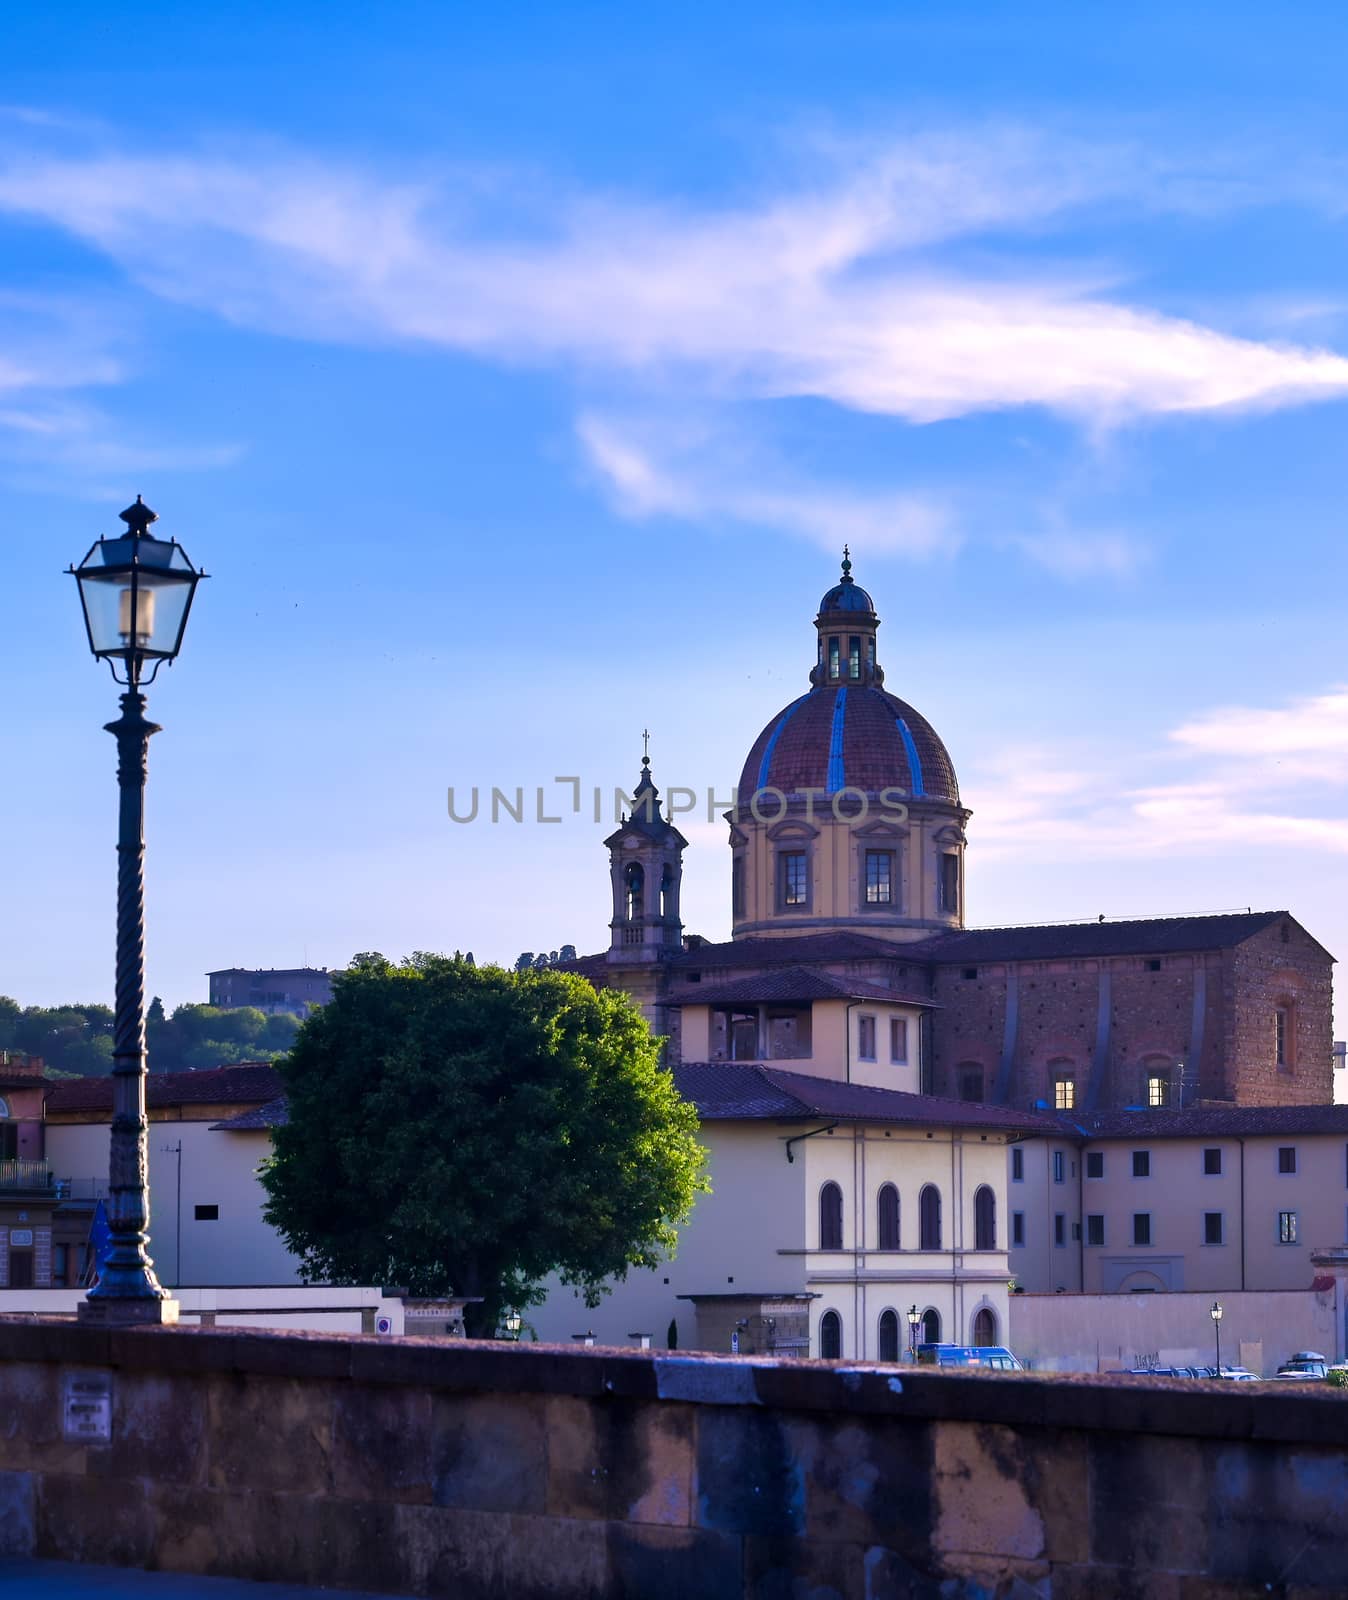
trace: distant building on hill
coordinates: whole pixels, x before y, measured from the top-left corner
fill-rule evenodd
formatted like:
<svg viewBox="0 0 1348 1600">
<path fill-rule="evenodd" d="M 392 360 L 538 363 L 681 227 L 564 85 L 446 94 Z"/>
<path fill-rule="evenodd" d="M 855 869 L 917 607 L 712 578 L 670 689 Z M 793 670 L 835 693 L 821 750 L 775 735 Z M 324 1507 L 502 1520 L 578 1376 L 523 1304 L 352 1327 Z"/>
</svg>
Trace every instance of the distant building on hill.
<svg viewBox="0 0 1348 1600">
<path fill-rule="evenodd" d="M 312 1007 L 326 1005 L 331 999 L 331 975 L 327 968 L 302 967 L 290 969 L 222 969 L 208 973 L 210 1005 L 224 1009 L 252 1007 L 269 1014 L 290 1013 L 303 1017 Z"/>
</svg>

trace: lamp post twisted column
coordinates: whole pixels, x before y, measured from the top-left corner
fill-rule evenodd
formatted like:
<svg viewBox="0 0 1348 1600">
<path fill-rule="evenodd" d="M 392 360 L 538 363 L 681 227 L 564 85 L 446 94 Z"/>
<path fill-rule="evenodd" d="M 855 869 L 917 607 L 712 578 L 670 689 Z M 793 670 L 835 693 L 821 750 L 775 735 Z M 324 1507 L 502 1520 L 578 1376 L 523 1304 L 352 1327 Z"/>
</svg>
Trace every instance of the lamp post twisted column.
<svg viewBox="0 0 1348 1600">
<path fill-rule="evenodd" d="M 119 794 L 116 983 L 109 1174 L 109 1247 L 95 1284 L 79 1307 L 80 1320 L 104 1323 L 169 1323 L 178 1321 L 179 1305 L 157 1281 L 148 1251 L 149 1211 L 144 952 L 144 808 L 149 738 L 160 729 L 146 718 L 143 686 L 152 681 L 161 665 L 177 657 L 197 583 L 206 575 L 194 567 L 179 544 L 150 532 L 158 516 L 139 498 L 119 516 L 127 532 L 98 540 L 72 574 L 77 579 L 90 648 L 124 687 L 120 718 L 104 726 L 117 740 Z"/>
<path fill-rule="evenodd" d="M 110 1247 L 98 1280 L 80 1311 L 85 1320 L 177 1321 L 177 1306 L 157 1280 L 147 1248 L 149 1235 L 148 1128 L 146 1109 L 147 1066 L 144 1009 L 144 807 L 149 738 L 161 729 L 145 717 L 145 697 L 134 687 L 121 697 L 122 716 L 105 727 L 117 739 L 119 800 L 116 978 L 113 1067 L 113 1113 L 110 1138 L 109 1207 Z"/>
</svg>

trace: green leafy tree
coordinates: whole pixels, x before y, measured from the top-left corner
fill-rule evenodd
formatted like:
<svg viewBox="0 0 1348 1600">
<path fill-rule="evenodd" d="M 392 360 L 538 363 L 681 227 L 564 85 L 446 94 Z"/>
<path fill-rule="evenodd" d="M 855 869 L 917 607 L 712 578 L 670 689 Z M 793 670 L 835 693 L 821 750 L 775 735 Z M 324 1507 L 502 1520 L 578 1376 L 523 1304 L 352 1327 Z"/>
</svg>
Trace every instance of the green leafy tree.
<svg viewBox="0 0 1348 1600">
<path fill-rule="evenodd" d="M 299 1257 L 305 1281 L 406 1284 L 414 1294 L 480 1296 L 464 1313 L 470 1336 L 492 1337 L 506 1308 L 539 1303 L 544 1276 L 556 1270 L 596 1305 L 608 1280 L 657 1263 L 676 1246 L 676 1229 L 705 1185 L 695 1111 L 677 1095 L 644 1018 L 627 997 L 566 974 L 471 966 L 462 960 L 420 955 L 397 966 L 370 957 L 334 978 L 332 1002 L 306 1020 L 281 1070 L 289 1096 L 289 1125 L 275 1129 L 275 1152 L 262 1171 L 267 1217 Z"/>
</svg>

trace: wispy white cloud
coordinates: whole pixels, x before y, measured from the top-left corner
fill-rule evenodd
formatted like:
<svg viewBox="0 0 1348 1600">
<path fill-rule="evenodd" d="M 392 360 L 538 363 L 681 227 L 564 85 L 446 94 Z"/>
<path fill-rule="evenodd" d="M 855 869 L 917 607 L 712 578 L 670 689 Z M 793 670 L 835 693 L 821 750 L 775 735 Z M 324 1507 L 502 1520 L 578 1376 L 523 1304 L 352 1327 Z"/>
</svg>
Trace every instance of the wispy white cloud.
<svg viewBox="0 0 1348 1600">
<path fill-rule="evenodd" d="M 1254 852 L 1295 843 L 1348 855 L 1348 689 L 1337 688 L 1272 709 L 1224 708 L 1196 717 L 1165 733 L 1150 752 L 1130 749 L 1125 761 L 1083 744 L 1060 747 L 1008 747 L 995 754 L 967 786 L 977 809 L 979 845 L 991 856 L 1075 855 L 1098 858 L 1154 859 L 1180 848 L 1192 853 L 1217 853 L 1237 846 Z M 1182 768 L 1171 780 L 1138 787 L 1134 776 L 1140 761 L 1161 773 L 1178 761 Z"/>
<path fill-rule="evenodd" d="M 263 151 L 252 159 L 104 154 L 0 160 L 0 207 L 62 226 L 108 254 L 147 287 L 242 321 L 309 338 L 413 340 L 510 360 L 572 363 L 590 369 L 673 373 L 726 397 L 817 395 L 848 408 L 926 422 L 1004 407 L 1037 406 L 1098 422 L 1148 415 L 1289 405 L 1348 393 L 1348 360 L 1332 350 L 1238 337 L 1134 303 L 1124 289 L 1057 261 L 1045 244 L 1034 261 L 976 271 L 940 254 L 944 245 L 976 237 L 988 245 L 1109 197 L 1154 205 L 1167 180 L 1133 151 L 1063 146 L 1012 130 L 984 129 L 975 136 L 916 139 L 846 153 L 795 187 L 732 207 L 696 209 L 573 193 L 550 197 L 505 178 L 391 179 Z"/>
<path fill-rule="evenodd" d="M 577 433 L 588 463 L 621 514 L 639 519 L 655 516 L 726 520 L 801 536 L 834 554 L 845 541 L 864 547 L 870 553 L 902 553 L 914 558 L 953 553 L 960 543 L 951 508 L 937 496 L 878 491 L 863 493 L 838 485 L 802 481 L 779 462 L 727 449 L 723 438 L 708 439 L 704 431 L 669 426 L 641 429 L 587 412 L 577 422 Z"/>
</svg>

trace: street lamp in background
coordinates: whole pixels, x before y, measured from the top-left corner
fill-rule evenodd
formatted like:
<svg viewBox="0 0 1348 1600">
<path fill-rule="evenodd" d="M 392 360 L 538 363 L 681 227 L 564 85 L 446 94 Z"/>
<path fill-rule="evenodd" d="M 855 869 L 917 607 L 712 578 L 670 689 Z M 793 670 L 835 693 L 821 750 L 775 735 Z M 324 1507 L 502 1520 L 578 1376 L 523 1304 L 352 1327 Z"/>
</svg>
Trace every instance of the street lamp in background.
<svg viewBox="0 0 1348 1600">
<path fill-rule="evenodd" d="M 1220 1326 L 1223 1313 L 1223 1306 L 1215 1300 L 1210 1309 L 1210 1315 L 1213 1322 L 1216 1341 L 1216 1375 L 1219 1379 L 1222 1373 L 1220 1351 Z"/>
<path fill-rule="evenodd" d="M 519 1342 L 522 1325 L 522 1315 L 518 1309 L 510 1309 L 503 1318 L 503 1324 L 508 1338 L 513 1341 Z"/>
<path fill-rule="evenodd" d="M 910 1307 L 907 1316 L 910 1331 L 910 1358 L 916 1363 L 916 1352 L 918 1331 L 921 1321 L 921 1316 L 915 1304 Z"/>
<path fill-rule="evenodd" d="M 153 681 L 161 664 L 177 657 L 197 583 L 206 575 L 195 569 L 176 540 L 162 540 L 148 532 L 158 516 L 140 498 L 121 514 L 127 533 L 98 540 L 72 574 L 77 579 L 90 647 L 96 657 L 109 662 L 115 681 L 125 686 L 119 719 L 105 726 L 118 742 L 119 813 L 116 982 L 108 1207 L 111 1242 L 97 1282 L 79 1308 L 80 1320 L 102 1323 L 176 1323 L 179 1306 L 159 1284 L 147 1251 L 149 1214 L 144 997 L 144 796 L 149 738 L 159 727 L 146 719 L 143 687 Z"/>
</svg>

